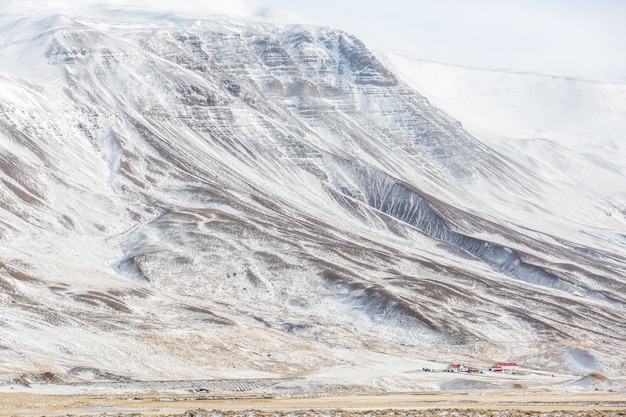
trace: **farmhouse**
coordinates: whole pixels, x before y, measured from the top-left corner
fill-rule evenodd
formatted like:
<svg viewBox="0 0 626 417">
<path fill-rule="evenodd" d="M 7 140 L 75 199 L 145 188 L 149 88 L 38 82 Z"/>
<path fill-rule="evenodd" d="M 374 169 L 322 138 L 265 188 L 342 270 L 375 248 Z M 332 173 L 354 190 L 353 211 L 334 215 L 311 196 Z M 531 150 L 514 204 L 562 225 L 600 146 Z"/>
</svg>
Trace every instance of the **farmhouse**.
<svg viewBox="0 0 626 417">
<path fill-rule="evenodd" d="M 469 369 L 466 365 L 462 364 L 451 364 L 446 368 L 446 372 L 468 372 L 468 368 Z"/>
<path fill-rule="evenodd" d="M 498 362 L 494 364 L 489 368 L 489 371 L 494 372 L 503 373 L 507 373 L 511 374 L 518 370 L 519 366 L 517 363 L 513 362 Z"/>
</svg>

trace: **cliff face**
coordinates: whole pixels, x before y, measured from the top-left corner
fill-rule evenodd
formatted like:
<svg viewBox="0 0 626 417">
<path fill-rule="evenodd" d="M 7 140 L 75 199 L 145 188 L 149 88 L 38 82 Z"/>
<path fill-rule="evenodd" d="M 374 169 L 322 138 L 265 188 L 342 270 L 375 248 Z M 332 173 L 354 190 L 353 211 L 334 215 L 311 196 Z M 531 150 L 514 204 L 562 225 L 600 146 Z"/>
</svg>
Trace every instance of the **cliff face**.
<svg viewBox="0 0 626 417">
<path fill-rule="evenodd" d="M 622 248 L 600 231 L 594 234 L 551 213 L 545 217 L 554 228 L 539 231 L 536 216 L 521 217 L 519 204 L 510 214 L 501 206 L 527 203 L 534 213 L 549 212 L 541 197 L 552 187 L 524 166 L 483 144 L 395 76 L 357 39 L 339 31 L 298 26 L 285 28 L 220 19 L 192 22 L 171 18 L 166 25 L 85 23 L 57 16 L 42 21 L 22 20 L 4 28 L 4 42 L 15 49 L 30 48 L 19 77 L 15 71 L 0 77 L 0 228 L 1 356 L 10 359 L 6 372 L 25 373 L 50 369 L 70 379 L 77 369 L 93 369 L 127 378 L 166 379 L 249 374 L 286 376 L 314 372 L 336 365 L 357 366 L 337 352 L 379 350 L 399 357 L 446 361 L 463 354 L 484 362 L 505 357 L 553 368 L 584 354 L 576 366 L 617 373 L 615 358 L 624 356 L 626 288 Z M 8 34 L 21 30 L 31 37 L 9 40 Z"/>
</svg>

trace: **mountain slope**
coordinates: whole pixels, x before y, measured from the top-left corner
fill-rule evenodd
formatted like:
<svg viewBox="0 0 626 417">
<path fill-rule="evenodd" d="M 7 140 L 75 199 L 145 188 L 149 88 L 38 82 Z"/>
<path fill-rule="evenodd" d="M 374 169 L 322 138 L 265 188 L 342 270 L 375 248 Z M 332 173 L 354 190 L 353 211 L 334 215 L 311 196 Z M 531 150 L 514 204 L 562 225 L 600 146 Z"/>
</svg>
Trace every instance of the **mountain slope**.
<svg viewBox="0 0 626 417">
<path fill-rule="evenodd" d="M 354 37 L 332 29 L 245 23 L 226 18 L 195 21 L 177 15 L 151 15 L 115 24 L 66 17 L 3 19 L 1 49 L 25 64 L 4 63 L 0 101 L 0 204 L 2 315 L 0 326 L 3 371 L 10 374 L 51 372 L 66 380 L 104 375 L 108 378 L 180 379 L 233 376 L 304 376 L 335 367 L 364 368 L 373 352 L 383 352 L 397 362 L 421 360 L 447 361 L 467 356 L 483 363 L 505 357 L 554 369 L 578 356 L 586 358 L 580 366 L 610 374 L 624 371 L 615 365 L 625 339 L 624 229 L 604 230 L 614 223 L 577 224 L 579 217 L 565 218 L 543 199 L 565 183 L 552 183 L 513 158 L 483 144 L 403 82 Z M 560 192 L 575 195 L 575 182 Z"/>
<path fill-rule="evenodd" d="M 537 74 L 481 70 L 412 60 L 396 55 L 387 55 L 380 58 L 406 82 L 453 117 L 463 121 L 463 125 L 475 136 L 532 171 L 535 176 L 559 186 L 544 197 L 544 206 L 554 205 L 554 213 L 566 213 L 568 221 L 576 220 L 582 228 L 586 226 L 605 227 L 622 230 L 625 220 L 626 196 L 623 185 L 626 151 L 624 138 L 626 134 L 626 84 L 613 83 Z M 579 190 L 572 196 L 569 190 L 573 185 Z M 609 243 L 620 244 L 619 235 Z"/>
</svg>

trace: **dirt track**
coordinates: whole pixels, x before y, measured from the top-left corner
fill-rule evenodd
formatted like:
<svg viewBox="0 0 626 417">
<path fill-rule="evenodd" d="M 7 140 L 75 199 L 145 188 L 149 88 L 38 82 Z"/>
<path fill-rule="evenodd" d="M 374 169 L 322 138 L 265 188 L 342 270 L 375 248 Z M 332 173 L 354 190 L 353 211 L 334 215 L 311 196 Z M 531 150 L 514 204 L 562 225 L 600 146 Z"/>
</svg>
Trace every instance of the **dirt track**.
<svg viewBox="0 0 626 417">
<path fill-rule="evenodd" d="M 372 417 L 392 414 L 390 410 L 395 410 L 395 416 L 406 415 L 420 416 L 430 409 L 428 414 L 433 416 L 442 415 L 458 409 L 458 416 L 469 415 L 471 409 L 474 415 L 491 415 L 490 411 L 518 410 L 521 416 L 531 412 L 569 411 L 574 415 L 609 415 L 626 416 L 626 395 L 605 393 L 595 394 L 533 395 L 458 393 L 430 393 L 375 395 L 328 396 L 303 398 L 263 398 L 259 396 L 220 396 L 174 395 L 164 396 L 156 395 L 134 396 L 130 395 L 72 396 L 19 393 L 0 393 L 0 415 L 102 415 L 106 414 L 151 415 L 183 415 L 189 411 L 207 413 L 209 417 L 213 414 L 210 410 L 220 410 L 219 417 L 240 416 L 252 416 L 245 410 L 254 410 L 253 416 L 279 416 L 287 414 L 305 416 L 322 415 L 329 416 L 368 415 Z"/>
</svg>

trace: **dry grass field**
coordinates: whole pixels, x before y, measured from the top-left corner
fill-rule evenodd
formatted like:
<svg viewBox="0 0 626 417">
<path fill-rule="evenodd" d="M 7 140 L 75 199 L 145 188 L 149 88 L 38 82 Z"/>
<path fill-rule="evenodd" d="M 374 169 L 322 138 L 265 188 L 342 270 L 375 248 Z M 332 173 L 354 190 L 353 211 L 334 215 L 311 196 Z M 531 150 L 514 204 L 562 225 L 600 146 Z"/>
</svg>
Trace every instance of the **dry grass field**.
<svg viewBox="0 0 626 417">
<path fill-rule="evenodd" d="M 303 397 L 264 397 L 259 395 L 215 396 L 181 395 L 53 395 L 22 393 L 0 393 L 0 416 L 28 415 L 37 416 L 57 416 L 61 415 L 82 416 L 92 415 L 103 416 L 171 416 L 202 417 L 301 417 L 308 416 L 341 417 L 364 416 L 371 417 L 392 416 L 396 417 L 441 416 L 560 416 L 626 416 L 626 395 L 613 393 L 551 394 L 496 394 L 473 392 L 455 392 L 451 393 L 417 393 L 409 394 L 329 396 Z"/>
</svg>

